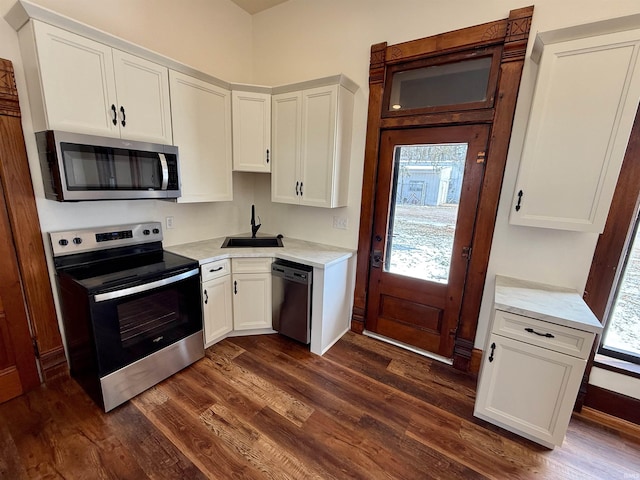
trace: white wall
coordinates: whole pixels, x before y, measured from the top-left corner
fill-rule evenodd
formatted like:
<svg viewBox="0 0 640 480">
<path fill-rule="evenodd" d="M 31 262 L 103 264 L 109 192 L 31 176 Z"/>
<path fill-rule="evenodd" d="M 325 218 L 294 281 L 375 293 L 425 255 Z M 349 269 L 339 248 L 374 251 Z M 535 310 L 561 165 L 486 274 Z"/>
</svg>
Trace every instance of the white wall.
<svg viewBox="0 0 640 480">
<path fill-rule="evenodd" d="M 392 2 L 384 0 L 292 0 L 254 16 L 254 77 L 256 82 L 264 84 L 280 84 L 343 72 L 361 86 L 355 104 L 353 145 L 352 149 L 349 206 L 337 211 L 273 204 L 271 208 L 271 219 L 279 228 L 292 236 L 357 248 L 358 227 L 364 151 L 368 94 L 368 69 L 370 45 L 384 41 L 394 44 L 507 17 L 510 10 L 524 6 L 529 2 L 506 0 L 479 2 L 472 0 L 396 0 Z M 528 56 L 525 64 L 501 199 L 475 347 L 482 348 L 488 325 L 494 275 L 498 273 L 583 290 L 597 239 L 597 235 L 510 226 L 508 219 L 535 76 Z M 538 0 L 535 4 L 532 32 L 550 30 L 614 17 L 640 13 L 640 2 L 633 0 L 599 1 Z M 346 215 L 350 223 L 347 231 L 332 229 L 332 221 L 335 214 Z"/>
<path fill-rule="evenodd" d="M 101 2 L 78 0 L 34 0 L 37 4 L 167 56 L 224 80 L 247 82 L 251 80 L 252 62 L 252 17 L 228 0 L 193 0 L 186 9 L 183 2 L 168 0 L 114 0 Z M 22 65 L 16 32 L 0 17 L 0 56 L 14 63 L 23 119 L 23 125 L 42 232 L 151 220 L 162 221 L 168 216 L 174 216 L 174 230 L 165 230 L 165 244 L 169 245 L 204 239 L 249 230 L 250 206 L 254 199 L 254 180 L 252 176 L 234 174 L 234 191 L 237 201 L 205 204 L 178 204 L 160 201 L 129 201 L 62 203 L 46 200 L 44 196 Z M 0 0 L 0 16 L 4 15 L 14 4 L 15 0 Z"/>
</svg>

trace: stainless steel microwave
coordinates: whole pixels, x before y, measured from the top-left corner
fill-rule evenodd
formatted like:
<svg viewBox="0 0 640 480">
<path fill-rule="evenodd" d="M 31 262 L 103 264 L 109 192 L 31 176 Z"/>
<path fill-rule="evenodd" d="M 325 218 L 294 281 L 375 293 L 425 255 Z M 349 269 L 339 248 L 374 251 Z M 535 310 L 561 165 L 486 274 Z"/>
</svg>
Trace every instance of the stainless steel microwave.
<svg viewBox="0 0 640 480">
<path fill-rule="evenodd" d="M 37 142 L 46 198 L 61 201 L 109 200 L 120 199 L 175 199 L 181 195 L 178 160 L 178 148 L 174 146 L 131 141 L 120 139 L 49 130 L 36 133 Z"/>
</svg>

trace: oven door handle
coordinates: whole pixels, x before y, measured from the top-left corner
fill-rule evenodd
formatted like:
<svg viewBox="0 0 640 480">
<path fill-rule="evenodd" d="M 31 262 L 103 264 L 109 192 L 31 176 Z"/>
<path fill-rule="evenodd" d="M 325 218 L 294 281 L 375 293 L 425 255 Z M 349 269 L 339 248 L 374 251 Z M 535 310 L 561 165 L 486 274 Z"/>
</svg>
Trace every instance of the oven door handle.
<svg viewBox="0 0 640 480">
<path fill-rule="evenodd" d="M 95 295 L 94 299 L 96 303 L 115 299 L 143 292 L 151 290 L 184 280 L 185 279 L 199 274 L 199 269 L 192 269 L 192 270 L 170 277 L 148 283 L 145 284 L 105 293 Z"/>
</svg>

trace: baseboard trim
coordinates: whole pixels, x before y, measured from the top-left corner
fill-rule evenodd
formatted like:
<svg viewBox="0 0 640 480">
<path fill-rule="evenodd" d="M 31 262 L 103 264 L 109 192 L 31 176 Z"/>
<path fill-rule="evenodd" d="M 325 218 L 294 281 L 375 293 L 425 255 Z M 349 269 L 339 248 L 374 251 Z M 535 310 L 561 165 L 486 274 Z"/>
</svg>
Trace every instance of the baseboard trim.
<svg viewBox="0 0 640 480">
<path fill-rule="evenodd" d="M 593 385 L 589 384 L 587 389 L 587 393 L 584 400 L 584 405 L 591 408 L 599 411 L 619 418 L 635 424 L 640 425 L 640 400 Z"/>
<path fill-rule="evenodd" d="M 471 356 L 469 367 L 469 373 L 476 375 L 478 375 L 481 367 L 482 360 L 483 350 L 478 349 L 474 348 L 472 351 Z"/>
</svg>

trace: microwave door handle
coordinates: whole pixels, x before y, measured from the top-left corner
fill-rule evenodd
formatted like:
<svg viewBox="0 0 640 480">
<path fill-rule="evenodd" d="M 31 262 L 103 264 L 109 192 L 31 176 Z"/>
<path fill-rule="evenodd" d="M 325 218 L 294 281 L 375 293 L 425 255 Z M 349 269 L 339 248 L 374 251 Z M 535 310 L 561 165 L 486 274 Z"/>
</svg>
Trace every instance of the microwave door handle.
<svg viewBox="0 0 640 480">
<path fill-rule="evenodd" d="M 199 274 L 199 269 L 193 269 L 186 272 L 170 277 L 137 286 L 109 292 L 94 295 L 94 299 L 96 303 L 104 301 L 111 300 L 139 293 L 151 290 L 174 283 Z"/>
<path fill-rule="evenodd" d="M 161 166 L 162 174 L 162 179 L 161 190 L 167 190 L 168 183 L 169 177 L 169 173 L 167 161 L 165 155 L 162 153 L 158 154 Z"/>
</svg>

